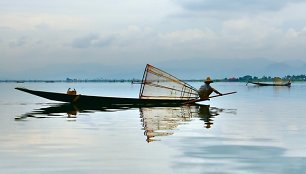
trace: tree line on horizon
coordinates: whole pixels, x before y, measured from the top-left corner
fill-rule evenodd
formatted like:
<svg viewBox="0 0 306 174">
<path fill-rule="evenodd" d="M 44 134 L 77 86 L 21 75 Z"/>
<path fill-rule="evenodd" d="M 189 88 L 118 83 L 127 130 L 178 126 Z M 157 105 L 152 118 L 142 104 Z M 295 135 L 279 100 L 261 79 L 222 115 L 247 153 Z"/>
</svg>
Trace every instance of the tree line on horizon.
<svg viewBox="0 0 306 174">
<path fill-rule="evenodd" d="M 220 79 L 219 81 L 234 82 L 241 82 L 258 81 L 269 82 L 274 80 L 275 77 L 268 76 L 256 77 L 258 76 L 244 75 L 246 76 L 235 78 L 236 77 Z M 306 81 L 306 75 L 287 75 L 283 77 L 278 77 L 285 81 Z"/>
</svg>

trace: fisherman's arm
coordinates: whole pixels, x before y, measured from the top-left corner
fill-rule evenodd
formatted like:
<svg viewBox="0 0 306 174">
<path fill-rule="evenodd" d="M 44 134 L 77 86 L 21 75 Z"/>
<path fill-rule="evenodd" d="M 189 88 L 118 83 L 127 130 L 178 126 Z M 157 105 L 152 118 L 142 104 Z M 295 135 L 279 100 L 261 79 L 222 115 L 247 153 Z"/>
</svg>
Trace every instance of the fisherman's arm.
<svg viewBox="0 0 306 174">
<path fill-rule="evenodd" d="M 213 88 L 213 91 L 219 95 L 224 95 L 221 93 L 217 90 Z"/>
</svg>

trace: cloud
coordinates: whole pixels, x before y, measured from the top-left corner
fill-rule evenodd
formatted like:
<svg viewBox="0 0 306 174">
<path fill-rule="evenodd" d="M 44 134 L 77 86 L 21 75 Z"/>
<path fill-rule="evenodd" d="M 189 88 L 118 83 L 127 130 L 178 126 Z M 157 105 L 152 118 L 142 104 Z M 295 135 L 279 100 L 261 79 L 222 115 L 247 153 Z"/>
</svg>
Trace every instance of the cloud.
<svg viewBox="0 0 306 174">
<path fill-rule="evenodd" d="M 202 41 L 214 38 L 216 33 L 209 29 L 190 28 L 188 29 L 180 30 L 164 33 L 163 32 L 160 36 L 163 40 L 175 43 L 189 43 Z"/>
<path fill-rule="evenodd" d="M 23 31 L 27 30 L 53 28 L 51 29 L 62 30 L 76 28 L 82 29 L 87 23 L 85 19 L 81 17 L 75 18 L 77 17 L 66 15 L 54 15 L 42 13 L 30 14 L 32 13 L 6 13 L 0 15 L 0 22 L 1 20 L 0 27 L 3 28 L 8 28 L 23 32 Z"/>
<path fill-rule="evenodd" d="M 23 36 L 24 37 L 21 37 L 16 40 L 10 42 L 9 46 L 12 47 L 21 47 L 27 44 L 28 40 L 27 38 Z"/>
<path fill-rule="evenodd" d="M 99 47 L 105 47 L 110 46 L 115 39 L 113 36 L 102 37 L 97 34 L 91 34 L 89 35 L 75 39 L 72 43 L 72 47 L 79 48 Z"/>
<path fill-rule="evenodd" d="M 258 0 L 242 1 L 214 0 L 162 0 L 152 1 L 148 0 L 140 1 L 135 0 L 122 2 L 116 1 L 108 2 L 95 0 L 95 3 L 80 1 L 65 0 L 42 3 L 34 0 L 21 4 L 17 0 L 13 0 L 6 3 L 0 2 L 0 30 L 1 70 L 24 69 L 31 69 L 58 63 L 67 64 L 81 64 L 85 63 L 111 65 L 123 65 L 127 66 L 142 65 L 148 63 L 176 62 L 181 60 L 187 62 L 198 61 L 198 59 L 217 59 L 221 60 L 246 59 L 266 58 L 272 60 L 289 60 L 293 58 L 297 59 L 306 60 L 304 48 L 306 44 L 306 3 L 301 0 L 274 0 L 270 1 Z M 71 7 L 66 5 L 71 3 Z M 20 65 L 15 64 L 20 61 Z"/>
<path fill-rule="evenodd" d="M 294 3 L 303 2 L 303 0 L 272 0 L 268 1 L 264 0 L 247 0 L 249 1 L 234 0 L 230 1 L 226 0 L 176 0 L 177 3 L 183 8 L 190 11 L 208 11 L 235 12 L 237 11 L 242 12 L 246 12 L 250 13 L 268 11 L 277 11 L 281 9 L 290 3 Z"/>
</svg>

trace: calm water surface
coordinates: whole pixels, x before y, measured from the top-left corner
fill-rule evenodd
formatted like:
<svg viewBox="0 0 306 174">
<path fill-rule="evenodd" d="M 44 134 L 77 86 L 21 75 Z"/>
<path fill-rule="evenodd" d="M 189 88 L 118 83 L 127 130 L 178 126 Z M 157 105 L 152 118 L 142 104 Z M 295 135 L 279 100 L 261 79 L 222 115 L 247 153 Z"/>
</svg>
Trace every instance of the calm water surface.
<svg viewBox="0 0 306 174">
<path fill-rule="evenodd" d="M 140 86 L 126 83 L 0 83 L 0 173 L 130 173 L 157 173 L 162 174 L 179 173 L 204 174 L 255 173 L 300 174 L 306 172 L 306 83 L 293 83 L 292 87 L 255 87 L 251 85 L 247 86 L 243 83 L 214 83 L 213 86 L 223 92 L 237 91 L 237 94 L 215 98 L 201 106 L 162 108 L 101 108 L 101 110 L 86 109 L 78 112 L 79 108 L 73 108 L 64 104 L 44 99 L 15 90 L 16 86 L 23 86 L 31 89 L 60 92 L 65 92 L 69 87 L 74 88 L 81 94 L 106 96 L 137 97 Z M 202 83 L 191 83 L 197 89 Z"/>
</svg>

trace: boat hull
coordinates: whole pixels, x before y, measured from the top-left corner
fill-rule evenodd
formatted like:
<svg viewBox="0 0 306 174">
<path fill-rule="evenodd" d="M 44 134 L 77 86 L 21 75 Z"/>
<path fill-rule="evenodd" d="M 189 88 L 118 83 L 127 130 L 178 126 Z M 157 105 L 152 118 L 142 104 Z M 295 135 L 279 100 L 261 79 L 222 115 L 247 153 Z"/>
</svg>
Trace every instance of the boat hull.
<svg viewBox="0 0 306 174">
<path fill-rule="evenodd" d="M 283 83 L 283 84 L 269 83 L 255 82 L 247 82 L 249 83 L 260 86 L 291 86 L 291 82 Z"/>
<path fill-rule="evenodd" d="M 70 95 L 62 93 L 48 92 L 42 91 L 32 90 L 25 88 L 15 88 L 15 89 L 34 95 L 47 99 L 51 100 L 56 101 L 86 105 L 103 105 L 107 106 L 112 105 L 120 105 L 129 107 L 130 106 L 176 106 L 181 105 L 189 101 L 190 100 L 184 100 L 162 99 L 146 99 L 132 98 L 110 97 L 99 96 L 77 95 Z"/>
</svg>

